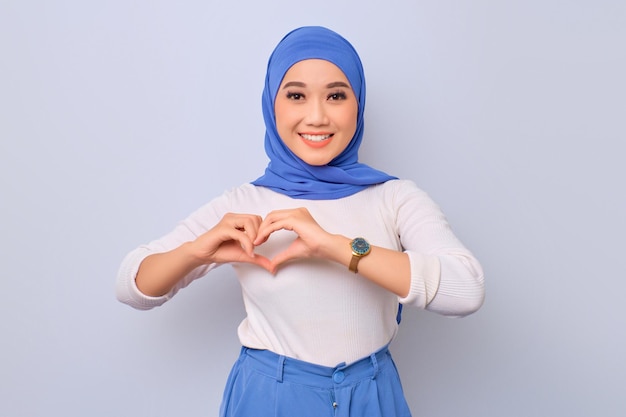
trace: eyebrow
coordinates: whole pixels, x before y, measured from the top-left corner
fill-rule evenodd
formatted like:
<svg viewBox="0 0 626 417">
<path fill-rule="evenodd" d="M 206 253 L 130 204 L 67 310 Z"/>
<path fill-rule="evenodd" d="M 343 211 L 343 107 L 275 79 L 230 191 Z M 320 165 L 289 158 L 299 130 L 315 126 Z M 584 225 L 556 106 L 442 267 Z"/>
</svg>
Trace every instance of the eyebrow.
<svg viewBox="0 0 626 417">
<path fill-rule="evenodd" d="M 340 81 L 336 82 L 333 82 L 327 85 L 327 88 L 333 88 L 342 87 L 350 89 L 350 85 L 347 84 L 347 83 Z"/>
<path fill-rule="evenodd" d="M 333 88 L 342 87 L 350 89 L 352 87 L 346 83 L 341 81 L 338 81 L 330 83 L 325 87 L 328 88 Z M 284 84 L 283 89 L 291 87 L 298 87 L 302 88 L 306 87 L 306 84 L 302 82 L 296 81 L 291 81 Z"/>
</svg>

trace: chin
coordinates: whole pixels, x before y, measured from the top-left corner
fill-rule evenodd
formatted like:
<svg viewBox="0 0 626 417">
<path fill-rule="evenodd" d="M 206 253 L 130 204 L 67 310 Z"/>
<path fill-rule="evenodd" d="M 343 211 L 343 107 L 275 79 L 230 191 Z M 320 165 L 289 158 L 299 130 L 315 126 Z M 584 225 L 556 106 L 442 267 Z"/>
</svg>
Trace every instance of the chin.
<svg viewBox="0 0 626 417">
<path fill-rule="evenodd" d="M 303 159 L 303 161 L 309 165 L 314 166 L 322 166 L 326 165 L 331 161 L 329 160 L 309 160 Z"/>
<path fill-rule="evenodd" d="M 311 155 L 311 152 L 294 152 L 297 157 L 307 164 L 313 166 L 323 166 L 328 164 L 334 158 L 323 155 Z"/>
</svg>

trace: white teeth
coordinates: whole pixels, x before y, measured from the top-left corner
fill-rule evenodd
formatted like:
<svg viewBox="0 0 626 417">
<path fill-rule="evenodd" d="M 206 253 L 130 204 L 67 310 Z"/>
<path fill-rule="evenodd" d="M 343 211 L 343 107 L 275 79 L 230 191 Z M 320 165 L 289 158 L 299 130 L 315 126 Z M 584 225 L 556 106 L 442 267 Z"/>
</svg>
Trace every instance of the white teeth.
<svg viewBox="0 0 626 417">
<path fill-rule="evenodd" d="M 305 139 L 310 141 L 319 142 L 327 139 L 331 137 L 332 136 L 331 134 L 323 135 L 316 135 L 304 134 L 300 134 L 301 137 Z"/>
</svg>

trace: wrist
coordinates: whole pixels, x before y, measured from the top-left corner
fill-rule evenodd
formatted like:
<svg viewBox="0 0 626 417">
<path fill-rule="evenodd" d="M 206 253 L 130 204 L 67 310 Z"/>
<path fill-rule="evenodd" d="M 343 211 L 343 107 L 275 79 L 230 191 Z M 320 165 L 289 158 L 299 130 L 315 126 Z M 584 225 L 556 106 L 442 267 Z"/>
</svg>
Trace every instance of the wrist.
<svg viewBox="0 0 626 417">
<path fill-rule="evenodd" d="M 358 273 L 358 266 L 361 259 L 366 256 L 371 252 L 371 246 L 368 241 L 361 237 L 356 237 L 350 242 L 350 246 L 352 254 L 352 257 L 348 268 L 351 272 Z"/>
<path fill-rule="evenodd" d="M 207 259 L 206 255 L 201 251 L 193 241 L 189 241 L 184 243 L 176 249 L 179 253 L 179 255 L 185 264 L 189 265 L 192 269 L 203 265 L 212 263 L 213 261 L 211 259 Z"/>
<path fill-rule="evenodd" d="M 350 246 L 351 239 L 342 235 L 337 235 L 333 234 L 326 245 L 324 245 L 324 252 L 323 257 L 348 267 L 352 258 L 352 252 Z"/>
</svg>

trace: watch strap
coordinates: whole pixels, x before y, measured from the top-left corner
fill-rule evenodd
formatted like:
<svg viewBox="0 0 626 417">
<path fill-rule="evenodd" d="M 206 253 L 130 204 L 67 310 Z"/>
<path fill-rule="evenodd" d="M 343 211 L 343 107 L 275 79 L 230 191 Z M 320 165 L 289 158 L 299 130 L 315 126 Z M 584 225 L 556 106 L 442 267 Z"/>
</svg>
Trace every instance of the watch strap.
<svg viewBox="0 0 626 417">
<path fill-rule="evenodd" d="M 352 256 L 352 258 L 349 265 L 349 270 L 355 273 L 359 272 L 358 271 L 358 264 L 361 258 L 362 257 L 353 253 Z"/>
</svg>

